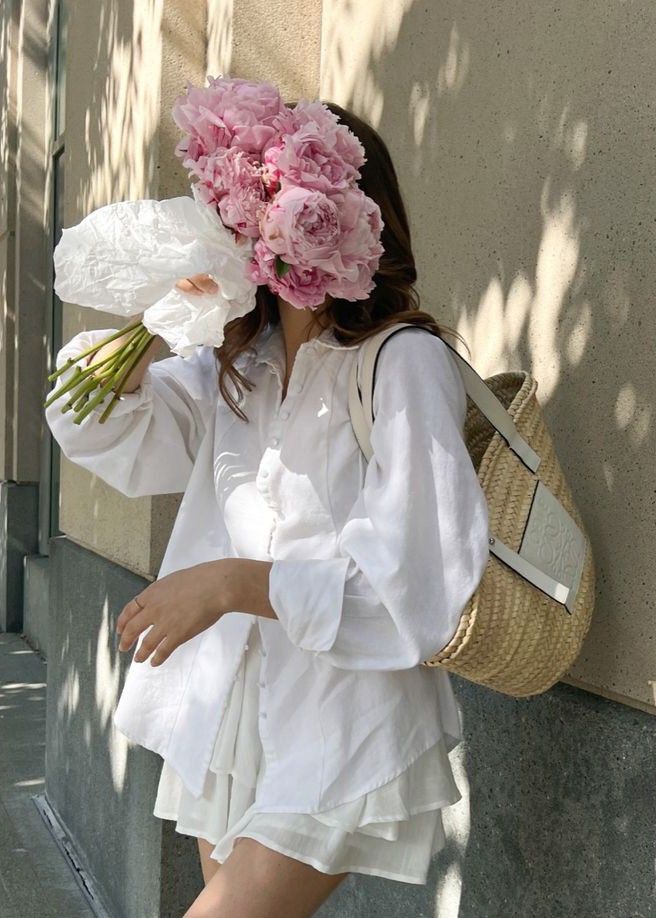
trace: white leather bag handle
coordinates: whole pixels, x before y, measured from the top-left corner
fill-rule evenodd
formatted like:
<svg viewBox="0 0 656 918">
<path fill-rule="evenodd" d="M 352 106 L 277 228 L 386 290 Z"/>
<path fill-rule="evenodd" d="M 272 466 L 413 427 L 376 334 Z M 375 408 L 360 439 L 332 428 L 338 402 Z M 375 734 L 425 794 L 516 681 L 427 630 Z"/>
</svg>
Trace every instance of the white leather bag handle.
<svg viewBox="0 0 656 918">
<path fill-rule="evenodd" d="M 376 362 L 380 350 L 387 339 L 407 327 L 418 327 L 410 323 L 397 323 L 369 337 L 358 351 L 356 359 L 353 363 L 349 383 L 349 408 L 356 437 L 368 462 L 371 457 L 371 447 L 369 441 L 369 433 L 373 424 L 373 392 Z M 472 366 L 447 342 L 442 339 L 454 356 L 466 391 L 482 413 L 506 441 L 509 447 L 534 474 L 540 465 L 540 457 L 519 433 L 513 419 L 500 401 Z"/>
</svg>

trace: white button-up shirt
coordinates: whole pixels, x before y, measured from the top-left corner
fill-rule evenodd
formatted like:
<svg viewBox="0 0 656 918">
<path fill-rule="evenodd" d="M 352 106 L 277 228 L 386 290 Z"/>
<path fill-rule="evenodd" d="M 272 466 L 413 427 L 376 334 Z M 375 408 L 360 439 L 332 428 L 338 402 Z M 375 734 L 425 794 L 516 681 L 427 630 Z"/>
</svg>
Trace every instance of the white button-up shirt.
<svg viewBox="0 0 656 918">
<path fill-rule="evenodd" d="M 365 462 L 350 424 L 347 398 L 349 371 L 359 347 L 341 346 L 330 328 L 298 348 L 285 398 L 281 399 L 286 357 L 281 327 L 268 325 L 257 343 L 257 352 L 241 354 L 236 365 L 255 385 L 240 404 L 250 421 L 242 421 L 219 395 L 213 348 L 200 346 L 190 358 L 174 355 L 150 364 L 138 389 L 123 396 L 104 425 L 97 422 L 105 401 L 77 426 L 58 400 L 46 409 L 47 422 L 65 455 L 129 496 L 185 492 L 158 576 L 214 559 L 233 556 L 272 561 L 268 594 L 278 620 L 239 611 L 225 613 L 214 625 L 176 649 L 162 665 L 131 661 L 113 723 L 130 739 L 160 754 L 175 769 L 194 796 L 200 796 L 214 742 L 252 627 L 259 626 L 263 644 L 259 729 L 267 766 L 256 809 L 313 813 L 348 802 L 394 778 L 442 736 L 450 750 L 462 739 L 460 714 L 446 670 L 418 665 L 446 644 L 455 632 L 462 609 L 478 585 L 488 559 L 488 508 L 463 438 L 466 396 L 454 359 L 444 342 L 422 329 L 406 328 L 386 342 L 377 361 L 371 462 Z M 110 330 L 80 332 L 57 354 L 57 366 L 108 334 Z"/>
</svg>

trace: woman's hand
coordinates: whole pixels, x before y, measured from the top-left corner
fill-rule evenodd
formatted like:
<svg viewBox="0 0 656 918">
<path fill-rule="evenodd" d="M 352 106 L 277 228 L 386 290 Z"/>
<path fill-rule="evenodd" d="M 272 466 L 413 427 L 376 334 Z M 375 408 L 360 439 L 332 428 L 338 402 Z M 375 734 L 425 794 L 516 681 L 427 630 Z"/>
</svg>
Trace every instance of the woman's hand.
<svg viewBox="0 0 656 918">
<path fill-rule="evenodd" d="M 116 631 L 120 636 L 119 651 L 129 650 L 143 631 L 150 628 L 133 659 L 138 662 L 144 662 L 152 652 L 151 665 L 158 665 L 165 661 L 176 648 L 212 625 L 226 612 L 233 608 L 230 603 L 231 567 L 234 559 L 225 558 L 199 564 L 170 574 L 150 584 L 124 607 L 116 623 Z"/>
<path fill-rule="evenodd" d="M 176 648 L 212 625 L 227 611 L 242 612 L 272 619 L 278 618 L 269 601 L 269 575 L 272 562 L 230 557 L 199 564 L 170 574 L 152 583 L 124 607 L 117 621 L 116 630 L 121 637 L 119 651 L 129 650 L 142 632 L 151 627 L 134 657 L 136 662 L 144 662 L 152 652 L 151 665 L 158 665 L 165 661 Z"/>
<path fill-rule="evenodd" d="M 187 278 L 182 278 L 176 282 L 175 288 L 182 292 L 197 295 L 209 293 L 217 293 L 219 288 L 216 282 L 207 274 L 200 273 Z"/>
<path fill-rule="evenodd" d="M 147 369 L 151 363 L 160 353 L 164 353 L 168 348 L 165 341 L 159 335 L 155 335 L 145 351 L 131 370 L 123 386 L 122 391 L 127 394 L 133 392 L 138 388 Z M 122 347 L 128 339 L 129 334 L 127 333 L 102 346 L 87 356 L 85 362 L 89 367 L 92 362 L 99 363 Z M 137 318 L 143 317 L 130 316 L 125 325 L 133 325 Z"/>
</svg>

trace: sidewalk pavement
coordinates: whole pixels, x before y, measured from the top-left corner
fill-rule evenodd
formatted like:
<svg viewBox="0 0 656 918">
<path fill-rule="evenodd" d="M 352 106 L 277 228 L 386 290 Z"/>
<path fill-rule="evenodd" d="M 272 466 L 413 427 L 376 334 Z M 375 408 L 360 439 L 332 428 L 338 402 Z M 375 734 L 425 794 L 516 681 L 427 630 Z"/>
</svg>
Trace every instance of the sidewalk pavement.
<svg viewBox="0 0 656 918">
<path fill-rule="evenodd" d="M 45 704 L 46 662 L 17 634 L 0 633 L 0 918 L 93 918 L 93 914 L 64 857 L 46 826 L 31 797 L 45 792 Z"/>
</svg>

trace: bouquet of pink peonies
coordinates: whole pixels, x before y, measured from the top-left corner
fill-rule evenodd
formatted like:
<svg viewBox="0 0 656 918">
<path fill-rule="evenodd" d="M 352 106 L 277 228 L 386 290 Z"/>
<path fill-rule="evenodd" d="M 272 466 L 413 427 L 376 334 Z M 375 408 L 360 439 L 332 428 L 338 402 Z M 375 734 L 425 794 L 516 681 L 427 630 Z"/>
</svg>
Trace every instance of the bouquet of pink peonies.
<svg viewBox="0 0 656 918">
<path fill-rule="evenodd" d="M 142 319 L 127 328 L 128 340 L 99 366 L 87 369 L 70 360 L 48 377 L 51 381 L 74 368 L 45 404 L 68 392 L 70 398 L 62 410 L 74 409 L 77 424 L 109 393 L 113 397 L 99 420 L 108 417 L 126 379 L 156 334 L 161 334 L 174 351 L 185 357 L 199 344 L 221 345 L 225 323 L 254 308 L 256 285 L 264 285 L 296 308 L 316 308 L 329 296 L 351 300 L 365 299 L 371 293 L 383 248 L 380 241 L 383 225 L 380 209 L 357 185 L 365 158 L 361 142 L 322 102 L 299 101 L 293 109 L 284 105 L 275 86 L 236 78 L 208 78 L 208 87 L 191 87 L 176 100 L 172 117 L 185 134 L 174 150 L 191 176 L 193 198 L 119 203 L 101 208 L 64 233 L 55 253 L 56 291 L 63 300 L 124 315 L 135 315 L 146 306 Z M 220 292 L 192 298 L 172 289 L 176 279 L 196 273 L 209 273 L 217 282 Z"/>
<path fill-rule="evenodd" d="M 319 306 L 328 295 L 349 300 L 365 299 L 374 287 L 373 277 L 383 251 L 380 241 L 383 225 L 379 206 L 356 186 L 365 157 L 361 142 L 322 102 L 299 101 L 293 109 L 284 105 L 274 85 L 220 77 L 210 79 L 207 88 L 191 88 L 175 102 L 173 119 L 186 134 L 176 147 L 176 153 L 195 180 L 193 191 L 198 199 L 216 207 L 226 227 L 255 240 L 253 256 L 249 264 L 250 276 L 258 284 L 264 284 L 291 304 L 299 308 Z"/>
</svg>

